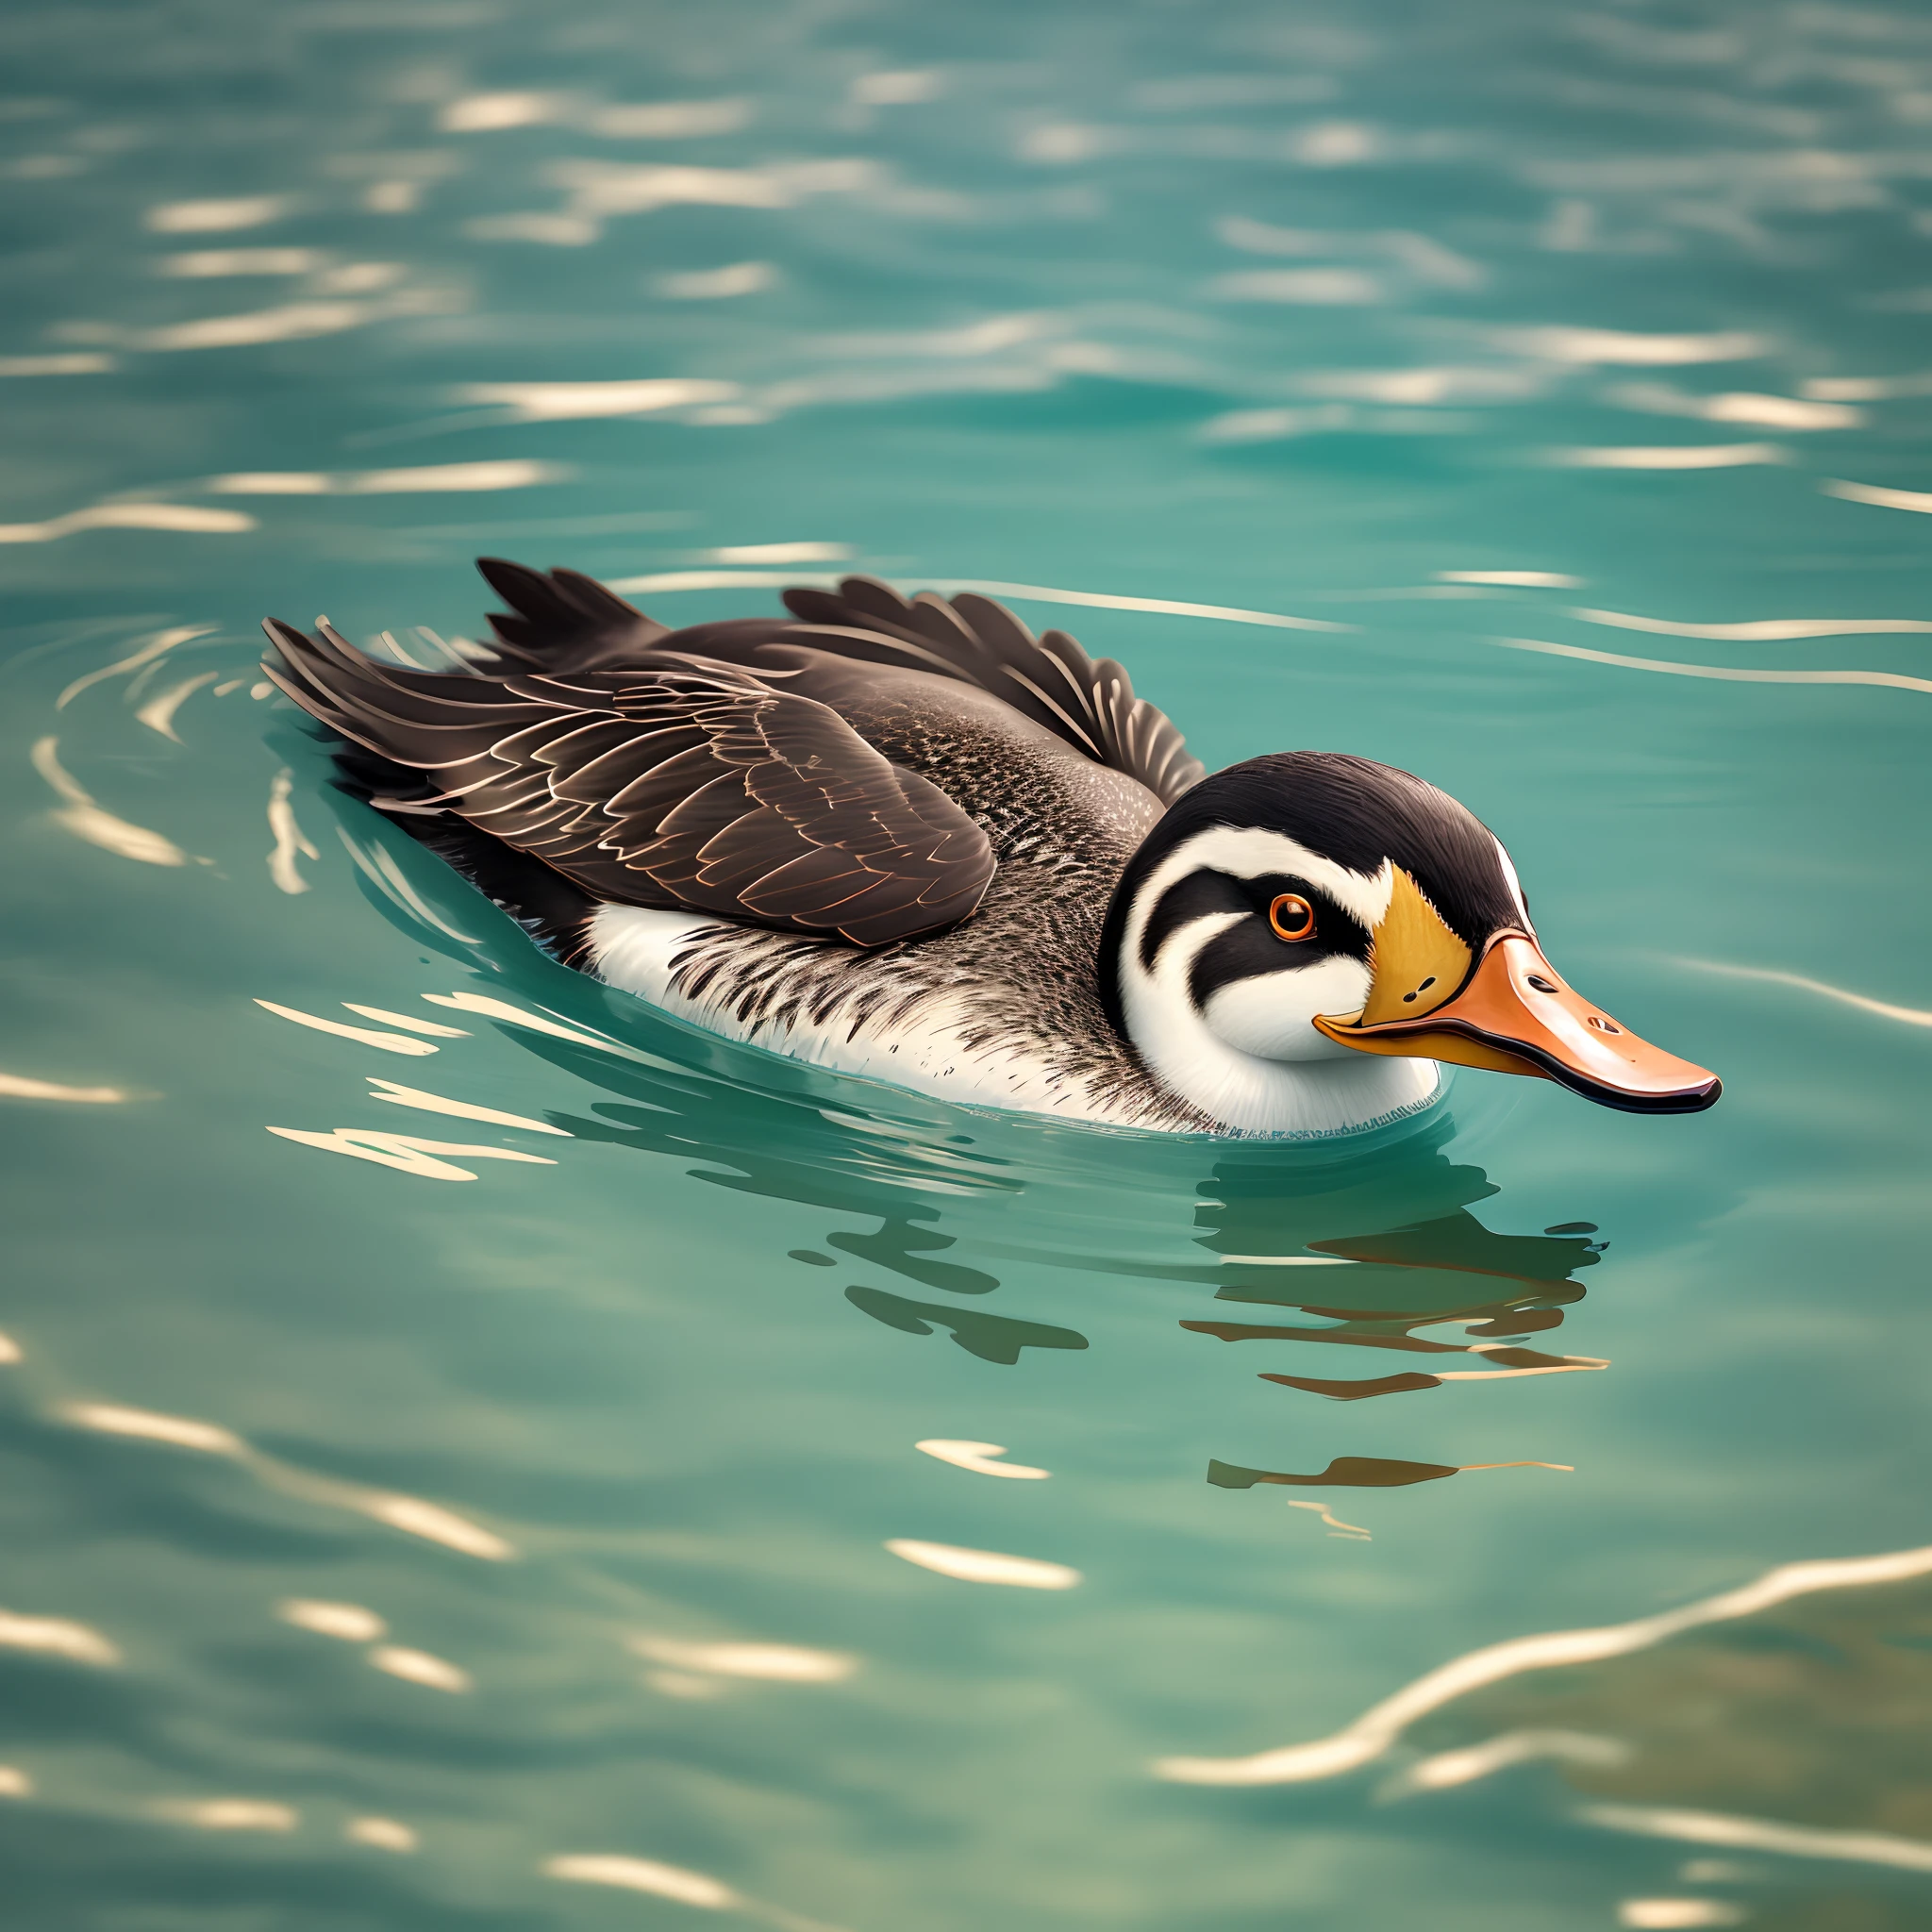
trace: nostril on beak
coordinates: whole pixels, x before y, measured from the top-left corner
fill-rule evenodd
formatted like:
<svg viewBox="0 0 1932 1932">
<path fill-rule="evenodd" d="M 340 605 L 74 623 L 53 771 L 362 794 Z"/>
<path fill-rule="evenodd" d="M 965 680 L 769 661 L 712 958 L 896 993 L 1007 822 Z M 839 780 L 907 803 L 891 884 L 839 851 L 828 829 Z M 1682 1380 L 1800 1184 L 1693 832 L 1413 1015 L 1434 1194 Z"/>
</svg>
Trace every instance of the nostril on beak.
<svg viewBox="0 0 1932 1932">
<path fill-rule="evenodd" d="M 1623 1029 L 1603 1015 L 1590 1015 L 1587 1023 L 1592 1027 L 1607 1034 L 1620 1035 Z"/>
<path fill-rule="evenodd" d="M 1558 991 L 1556 986 L 1538 974 L 1532 974 L 1526 975 L 1526 983 L 1533 989 L 1541 992 L 1553 994 Z"/>
</svg>

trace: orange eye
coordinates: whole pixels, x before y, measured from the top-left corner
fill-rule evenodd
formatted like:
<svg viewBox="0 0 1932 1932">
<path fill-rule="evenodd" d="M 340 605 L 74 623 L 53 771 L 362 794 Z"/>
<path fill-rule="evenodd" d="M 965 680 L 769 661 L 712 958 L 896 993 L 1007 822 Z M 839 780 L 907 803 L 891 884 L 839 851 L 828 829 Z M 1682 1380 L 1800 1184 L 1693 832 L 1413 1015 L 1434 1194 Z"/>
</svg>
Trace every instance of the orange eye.
<svg viewBox="0 0 1932 1932">
<path fill-rule="evenodd" d="M 1311 904 L 1300 895 L 1290 893 L 1276 896 L 1270 905 L 1269 915 L 1270 924 L 1275 935 L 1285 941 L 1297 942 L 1309 939 L 1315 931 L 1315 912 Z"/>
</svg>

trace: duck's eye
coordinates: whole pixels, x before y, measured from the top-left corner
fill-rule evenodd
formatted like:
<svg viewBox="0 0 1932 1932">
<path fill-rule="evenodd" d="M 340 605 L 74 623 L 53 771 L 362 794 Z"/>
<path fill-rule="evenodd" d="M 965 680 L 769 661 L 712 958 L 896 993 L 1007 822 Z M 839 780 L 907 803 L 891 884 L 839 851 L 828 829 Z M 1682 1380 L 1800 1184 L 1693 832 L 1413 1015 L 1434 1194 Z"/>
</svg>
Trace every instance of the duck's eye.
<svg viewBox="0 0 1932 1932">
<path fill-rule="evenodd" d="M 1276 896 L 1272 902 L 1269 910 L 1269 921 L 1274 933 L 1284 941 L 1296 942 L 1309 939 L 1315 931 L 1315 911 L 1310 903 L 1300 895 L 1289 893 Z"/>
</svg>

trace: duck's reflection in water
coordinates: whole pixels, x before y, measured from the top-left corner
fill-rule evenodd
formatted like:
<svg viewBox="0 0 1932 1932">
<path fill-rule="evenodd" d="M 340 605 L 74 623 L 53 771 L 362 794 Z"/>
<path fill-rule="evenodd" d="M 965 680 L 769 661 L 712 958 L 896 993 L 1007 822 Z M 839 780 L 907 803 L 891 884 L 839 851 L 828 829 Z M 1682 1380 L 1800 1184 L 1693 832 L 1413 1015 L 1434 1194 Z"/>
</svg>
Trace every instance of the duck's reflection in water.
<svg viewBox="0 0 1932 1932">
<path fill-rule="evenodd" d="M 792 1248 L 789 1258 L 813 1267 L 835 1267 L 838 1253 L 931 1290 L 961 1297 L 988 1295 L 1002 1285 L 995 1275 L 941 1257 L 961 1239 L 938 1227 L 942 1210 L 936 1197 L 1020 1192 L 1024 1183 L 992 1157 L 971 1148 L 968 1136 L 924 1131 L 915 1124 L 865 1120 L 818 1107 L 791 1106 L 783 1122 L 783 1152 L 774 1149 L 774 1110 L 784 1099 L 706 1077 L 614 1066 L 607 1057 L 554 1039 L 529 1035 L 523 1043 L 548 1060 L 626 1098 L 597 1103 L 589 1116 L 552 1114 L 551 1119 L 579 1140 L 702 1160 L 692 1175 L 726 1189 L 879 1221 L 871 1233 L 834 1228 L 822 1237 L 826 1250 Z M 935 1302 L 864 1284 L 843 1290 L 849 1304 L 888 1327 L 924 1337 L 943 1329 L 963 1349 L 988 1362 L 1012 1367 L 1025 1349 L 1085 1350 L 1089 1338 L 1074 1329 L 984 1310 L 968 1303 Z"/>
<path fill-rule="evenodd" d="M 1184 1331 L 1226 1342 L 1358 1349 L 1427 1360 L 1391 1373 L 1353 1375 L 1306 1372 L 1327 1364 L 1291 1356 L 1291 1368 L 1260 1369 L 1260 1379 L 1314 1396 L 1349 1403 L 1438 1389 L 1448 1383 L 1603 1370 L 1605 1359 L 1524 1345 L 1529 1336 L 1550 1336 L 1586 1291 L 1574 1276 L 1597 1263 L 1604 1247 L 1591 1222 L 1569 1222 L 1528 1236 L 1495 1233 L 1469 1212 L 1471 1204 L 1500 1192 L 1480 1168 L 1453 1161 L 1443 1150 L 1454 1125 L 1441 1117 L 1420 1132 L 1357 1158 L 1305 1166 L 1245 1148 L 1218 1159 L 1198 1215 L 1202 1244 L 1220 1257 L 1215 1300 L 1294 1314 L 1300 1321 L 1185 1318 Z M 1213 1461 L 1208 1480 L 1223 1488 L 1258 1484 L 1398 1487 L 1492 1465 L 1451 1465 L 1355 1456 L 1334 1458 L 1324 1471 L 1294 1474 Z"/>
</svg>

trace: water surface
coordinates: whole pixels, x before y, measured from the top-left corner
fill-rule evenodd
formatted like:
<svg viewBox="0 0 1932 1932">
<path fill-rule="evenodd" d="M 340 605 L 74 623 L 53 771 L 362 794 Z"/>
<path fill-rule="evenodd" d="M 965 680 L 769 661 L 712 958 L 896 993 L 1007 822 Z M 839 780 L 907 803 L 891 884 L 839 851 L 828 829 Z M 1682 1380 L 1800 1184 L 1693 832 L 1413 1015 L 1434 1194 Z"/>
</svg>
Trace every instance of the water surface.
<svg viewBox="0 0 1932 1932">
<path fill-rule="evenodd" d="M 7 1141 L 0 1841 L 13 1917 L 47 1928 L 675 1926 L 693 1915 L 869 1932 L 1665 1926 L 1911 1927 L 1932 1900 L 1932 1560 L 1924 1491 L 1926 707 L 1932 21 L 1907 6 L 858 6 L 205 3 L 11 8 L 0 134 L 5 937 L 0 1121 Z M 1415 770 L 1458 795 L 1510 844 L 1553 959 L 1611 1012 L 1725 1076 L 1715 1112 L 1645 1121 L 1473 1073 L 1414 1130 L 1315 1150 L 1127 1135 L 956 1108 L 711 1041 L 550 964 L 462 884 L 328 784 L 326 759 L 252 669 L 267 611 L 420 652 L 480 625 L 479 550 L 597 573 L 673 623 L 771 608 L 776 584 L 858 566 L 903 584 L 1014 585 L 1017 609 L 1124 660 L 1211 766 L 1290 746 L 1352 750 Z"/>
</svg>

